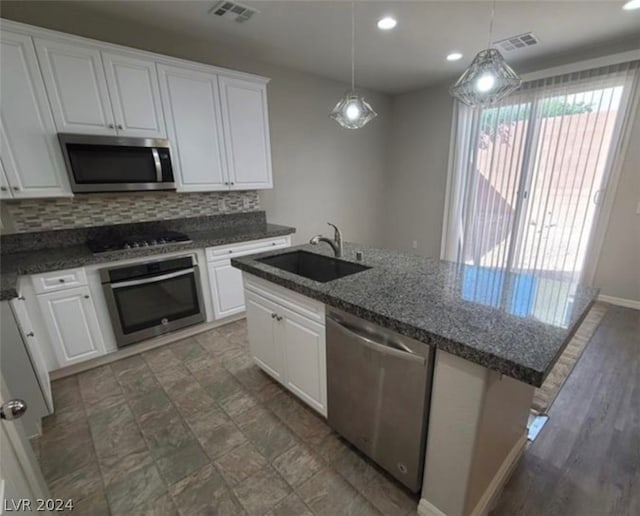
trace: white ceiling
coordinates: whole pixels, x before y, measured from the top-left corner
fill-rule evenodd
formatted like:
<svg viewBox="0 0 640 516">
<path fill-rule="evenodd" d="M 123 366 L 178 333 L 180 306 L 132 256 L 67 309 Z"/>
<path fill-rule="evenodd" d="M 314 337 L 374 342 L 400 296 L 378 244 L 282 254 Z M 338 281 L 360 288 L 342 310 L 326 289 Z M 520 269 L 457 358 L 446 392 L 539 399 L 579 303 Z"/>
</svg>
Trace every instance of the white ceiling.
<svg viewBox="0 0 640 516">
<path fill-rule="evenodd" d="M 207 13 L 216 1 L 180 1 L 104 1 L 86 2 L 83 7 L 106 14 L 111 14 L 170 31 L 199 37 L 226 46 L 232 46 L 256 59 L 347 82 L 350 77 L 350 2 L 322 0 L 274 1 L 243 1 L 261 12 L 242 25 Z M 359 85 L 390 93 L 407 91 L 454 76 L 462 71 L 478 50 L 487 46 L 491 1 L 362 1 L 356 2 L 356 80 Z M 640 47 L 640 11 L 622 11 L 622 1 L 539 1 L 497 1 L 493 41 L 532 30 L 542 42 L 538 46 L 504 54 L 515 69 L 536 60 L 624 41 Z M 376 28 L 376 20 L 387 13 L 398 18 L 398 27 L 385 33 Z M 448 63 L 444 57 L 452 48 L 461 51 L 465 57 L 457 63 Z"/>
</svg>

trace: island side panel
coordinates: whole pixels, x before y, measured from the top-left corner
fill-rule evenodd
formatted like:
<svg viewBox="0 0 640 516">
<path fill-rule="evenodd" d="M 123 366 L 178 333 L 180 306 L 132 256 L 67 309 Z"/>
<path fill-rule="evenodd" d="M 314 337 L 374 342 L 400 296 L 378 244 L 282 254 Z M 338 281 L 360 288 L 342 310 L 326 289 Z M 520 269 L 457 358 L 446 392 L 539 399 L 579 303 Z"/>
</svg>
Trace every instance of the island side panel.
<svg viewBox="0 0 640 516">
<path fill-rule="evenodd" d="M 504 377 L 483 367 L 448 353 L 438 350 L 436 355 L 422 495 L 419 507 L 419 513 L 428 516 L 465 516 L 483 510 L 483 505 L 490 502 L 493 492 L 501 487 L 503 480 L 525 443 L 526 421 L 533 394 L 533 387 Z"/>
</svg>

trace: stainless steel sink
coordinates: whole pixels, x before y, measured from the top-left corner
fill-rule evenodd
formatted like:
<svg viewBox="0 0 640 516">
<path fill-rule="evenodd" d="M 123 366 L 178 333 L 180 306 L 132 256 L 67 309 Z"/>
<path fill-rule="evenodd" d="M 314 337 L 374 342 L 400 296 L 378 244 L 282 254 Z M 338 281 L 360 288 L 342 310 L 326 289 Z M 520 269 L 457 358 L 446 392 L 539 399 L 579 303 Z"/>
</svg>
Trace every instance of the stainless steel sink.
<svg viewBox="0 0 640 516">
<path fill-rule="evenodd" d="M 320 282 L 327 282 L 370 269 L 370 267 L 304 251 L 295 251 L 271 257 L 259 259 L 256 261 Z"/>
</svg>

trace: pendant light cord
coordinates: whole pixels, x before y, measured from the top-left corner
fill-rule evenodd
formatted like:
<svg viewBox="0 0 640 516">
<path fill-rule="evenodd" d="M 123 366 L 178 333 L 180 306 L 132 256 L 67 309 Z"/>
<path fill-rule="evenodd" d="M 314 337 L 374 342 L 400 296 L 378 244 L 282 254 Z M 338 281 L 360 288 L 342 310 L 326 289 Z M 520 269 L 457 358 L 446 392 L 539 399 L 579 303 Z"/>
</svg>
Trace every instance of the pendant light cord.
<svg viewBox="0 0 640 516">
<path fill-rule="evenodd" d="M 353 0 L 351 3 L 351 34 L 352 38 L 351 39 L 351 82 L 352 90 L 356 89 L 355 88 L 355 3 Z"/>
<path fill-rule="evenodd" d="M 487 48 L 492 48 L 492 38 L 494 21 L 495 13 L 495 7 L 496 3 L 495 0 L 493 0 L 492 5 L 491 11 L 491 15 L 489 29 L 489 39 L 488 43 Z"/>
</svg>

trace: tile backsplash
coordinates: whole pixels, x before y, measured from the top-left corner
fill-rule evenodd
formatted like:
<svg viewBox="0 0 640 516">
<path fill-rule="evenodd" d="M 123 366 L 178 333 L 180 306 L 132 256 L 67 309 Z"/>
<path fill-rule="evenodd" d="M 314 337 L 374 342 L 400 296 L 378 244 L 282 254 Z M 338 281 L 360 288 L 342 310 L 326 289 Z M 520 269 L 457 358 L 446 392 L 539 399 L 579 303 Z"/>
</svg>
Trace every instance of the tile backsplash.
<svg viewBox="0 0 640 516">
<path fill-rule="evenodd" d="M 58 229 L 64 229 L 133 222 L 138 222 L 229 213 L 254 211 L 261 209 L 257 191 L 237 191 L 231 192 L 178 193 L 174 192 L 146 192 L 122 194 L 85 194 L 66 199 L 38 199 L 3 202 L 3 233 L 19 233 Z"/>
</svg>

